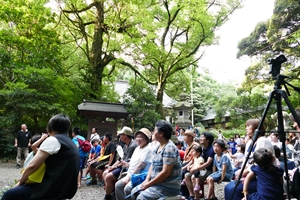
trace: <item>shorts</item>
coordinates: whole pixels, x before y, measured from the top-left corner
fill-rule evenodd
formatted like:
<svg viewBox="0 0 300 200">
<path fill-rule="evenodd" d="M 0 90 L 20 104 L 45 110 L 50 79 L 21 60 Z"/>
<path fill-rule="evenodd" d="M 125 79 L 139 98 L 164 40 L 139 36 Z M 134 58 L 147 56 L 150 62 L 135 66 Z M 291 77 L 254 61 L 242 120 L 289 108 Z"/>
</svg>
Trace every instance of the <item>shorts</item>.
<svg viewBox="0 0 300 200">
<path fill-rule="evenodd" d="M 122 167 L 119 167 L 110 172 L 114 175 L 114 176 L 117 180 L 119 176 L 122 169 Z"/>
<path fill-rule="evenodd" d="M 86 160 L 87 157 L 80 157 L 80 166 L 79 164 L 80 170 L 81 170 L 85 168 Z"/>
<path fill-rule="evenodd" d="M 214 179 L 214 182 L 217 182 L 221 180 L 221 173 L 217 171 L 218 172 L 215 172 L 209 175 L 211 177 Z M 231 181 L 231 179 L 229 179 L 225 176 L 224 180 L 222 181 Z"/>
</svg>

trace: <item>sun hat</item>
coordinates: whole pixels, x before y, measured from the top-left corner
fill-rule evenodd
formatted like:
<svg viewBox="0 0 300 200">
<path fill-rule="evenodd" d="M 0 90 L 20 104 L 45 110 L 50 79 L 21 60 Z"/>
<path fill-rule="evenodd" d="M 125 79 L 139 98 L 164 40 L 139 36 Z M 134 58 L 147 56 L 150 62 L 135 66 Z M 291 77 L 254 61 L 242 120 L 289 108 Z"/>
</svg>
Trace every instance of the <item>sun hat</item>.
<svg viewBox="0 0 300 200">
<path fill-rule="evenodd" d="M 133 132 L 131 128 L 126 126 L 125 126 L 121 129 L 123 130 L 117 131 L 117 135 L 120 136 L 118 135 L 124 134 L 128 136 L 133 136 Z"/>
<path fill-rule="evenodd" d="M 147 128 L 142 128 L 133 135 L 136 137 L 137 133 L 144 133 L 142 134 L 146 135 L 147 138 L 150 139 L 152 134 L 151 133 Z"/>
<path fill-rule="evenodd" d="M 193 130 L 186 130 L 184 133 L 184 135 L 189 135 L 193 137 L 195 137 L 196 136 Z"/>
</svg>

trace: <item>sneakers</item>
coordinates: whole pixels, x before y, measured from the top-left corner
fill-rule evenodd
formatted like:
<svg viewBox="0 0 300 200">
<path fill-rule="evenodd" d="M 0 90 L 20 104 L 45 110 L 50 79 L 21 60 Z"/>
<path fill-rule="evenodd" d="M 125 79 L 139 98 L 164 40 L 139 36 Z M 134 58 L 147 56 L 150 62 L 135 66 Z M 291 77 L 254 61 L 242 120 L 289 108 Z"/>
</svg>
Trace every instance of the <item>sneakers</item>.
<svg viewBox="0 0 300 200">
<path fill-rule="evenodd" d="M 91 180 L 87 182 L 86 185 L 88 186 L 93 185 L 97 185 L 97 180 Z"/>
<path fill-rule="evenodd" d="M 200 186 L 199 185 L 195 185 L 194 190 L 195 192 L 199 192 L 200 190 Z"/>
<path fill-rule="evenodd" d="M 104 186 L 104 181 L 102 180 L 100 180 L 98 186 L 99 184 L 99 188 L 100 187 Z"/>
<path fill-rule="evenodd" d="M 20 169 L 21 166 L 18 164 L 16 165 L 16 169 Z"/>
</svg>

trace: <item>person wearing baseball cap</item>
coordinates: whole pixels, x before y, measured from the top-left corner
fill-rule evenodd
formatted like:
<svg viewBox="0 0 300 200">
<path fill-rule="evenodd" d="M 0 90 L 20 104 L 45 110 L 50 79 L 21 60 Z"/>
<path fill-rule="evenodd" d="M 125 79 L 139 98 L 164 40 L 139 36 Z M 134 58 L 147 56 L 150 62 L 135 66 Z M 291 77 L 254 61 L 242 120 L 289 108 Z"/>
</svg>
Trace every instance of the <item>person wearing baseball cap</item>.
<svg viewBox="0 0 300 200">
<path fill-rule="evenodd" d="M 151 136 L 151 132 L 146 128 L 142 128 L 134 134 L 136 143 L 138 145 L 133 154 L 129 163 L 125 163 L 126 167 L 127 166 L 129 165 L 127 173 L 127 175 L 118 181 L 115 185 L 115 194 L 116 200 L 124 200 L 126 196 L 130 194 L 132 189 L 132 185 L 130 180 L 133 173 L 134 174 L 139 174 L 144 171 L 148 171 L 149 168 L 151 164 L 153 152 L 151 147 L 149 144 Z"/>
<path fill-rule="evenodd" d="M 114 190 L 114 186 L 120 174 L 123 167 L 128 168 L 128 164 L 126 167 L 126 164 L 131 158 L 136 147 L 137 147 L 137 143 L 133 140 L 133 132 L 131 128 L 126 126 L 124 126 L 121 131 L 117 131 L 117 136 L 119 136 L 121 141 L 121 142 L 125 143 L 125 144 L 123 148 L 124 156 L 117 161 L 111 166 L 106 169 L 103 174 L 103 179 L 105 183 L 105 190 L 106 194 L 104 199 L 107 200 L 113 199 L 112 195 L 111 194 Z"/>
</svg>

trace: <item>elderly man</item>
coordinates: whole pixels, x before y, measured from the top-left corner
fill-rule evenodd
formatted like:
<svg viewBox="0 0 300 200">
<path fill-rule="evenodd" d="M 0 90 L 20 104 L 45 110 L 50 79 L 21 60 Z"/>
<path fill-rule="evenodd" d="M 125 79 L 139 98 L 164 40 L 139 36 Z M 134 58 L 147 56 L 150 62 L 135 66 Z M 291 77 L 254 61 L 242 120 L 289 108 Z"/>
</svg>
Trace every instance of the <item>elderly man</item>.
<svg viewBox="0 0 300 200">
<path fill-rule="evenodd" d="M 22 124 L 21 126 L 21 130 L 19 130 L 15 137 L 15 145 L 13 146 L 17 147 L 17 155 L 16 160 L 17 164 L 17 168 L 20 168 L 21 166 L 21 156 L 23 153 L 24 157 L 25 160 L 28 154 L 28 147 L 30 147 L 31 146 L 30 141 L 31 143 L 31 138 L 32 136 L 30 131 L 28 131 L 26 124 Z"/>
<path fill-rule="evenodd" d="M 124 126 L 117 134 L 120 138 L 121 142 L 125 143 L 124 147 L 123 148 L 124 155 L 122 159 L 125 162 L 121 162 L 121 158 L 120 160 L 115 162 L 112 166 L 108 167 L 103 173 L 103 178 L 105 186 L 105 190 L 106 194 L 105 195 L 104 200 L 109 200 L 113 198 L 111 194 L 115 188 L 115 184 L 121 172 L 122 168 L 127 168 L 126 162 L 129 162 L 134 151 L 137 146 L 136 142 L 133 139 L 133 133 L 132 129 L 126 126 Z"/>
</svg>

